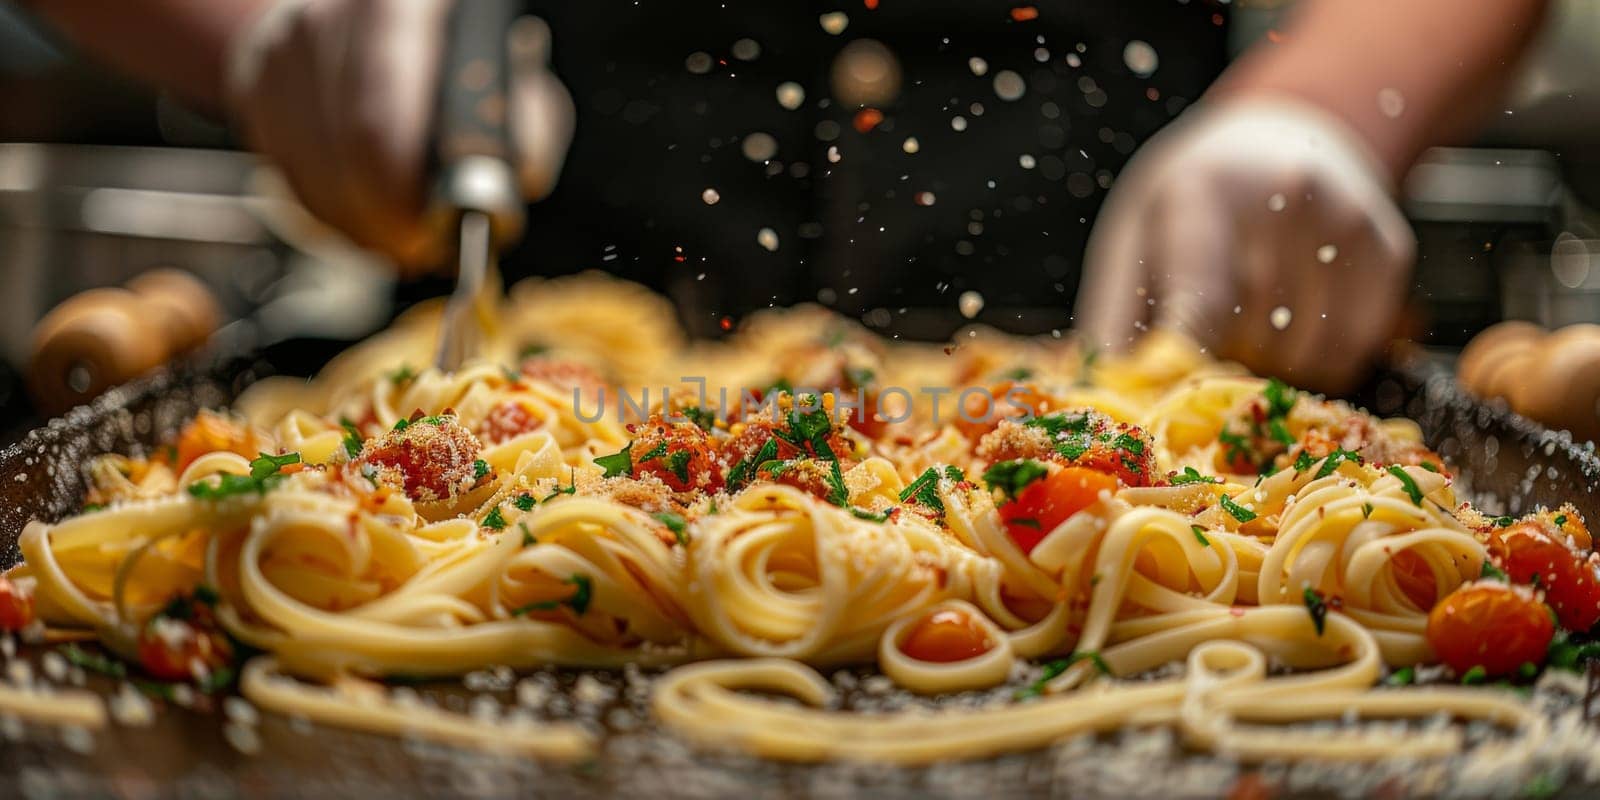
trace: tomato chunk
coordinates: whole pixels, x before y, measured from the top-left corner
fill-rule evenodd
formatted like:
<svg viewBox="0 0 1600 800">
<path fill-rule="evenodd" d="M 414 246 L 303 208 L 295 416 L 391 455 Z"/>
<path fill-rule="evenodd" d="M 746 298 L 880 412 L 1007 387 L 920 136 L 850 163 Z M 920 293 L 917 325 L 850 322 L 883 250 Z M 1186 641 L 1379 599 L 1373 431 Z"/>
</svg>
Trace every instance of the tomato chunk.
<svg viewBox="0 0 1600 800">
<path fill-rule="evenodd" d="M 34 616 L 33 596 L 6 577 L 0 577 L 0 630 L 13 632 L 22 630 L 32 623 Z"/>
<path fill-rule="evenodd" d="M 496 444 L 538 429 L 542 423 L 532 415 L 524 404 L 515 400 L 507 400 L 495 406 L 490 410 L 481 424 L 479 434 L 483 441 L 489 444 Z"/>
<path fill-rule="evenodd" d="M 208 411 L 203 411 L 181 429 L 176 445 L 176 455 L 177 463 L 173 465 L 174 470 L 180 473 L 198 458 L 209 453 L 223 451 L 235 453 L 248 459 L 256 457 L 260 451 L 267 449 L 265 443 L 244 425 Z"/>
<path fill-rule="evenodd" d="M 355 463 L 356 467 L 379 482 L 401 488 L 414 500 L 427 502 L 449 499 L 474 487 L 487 465 L 479 466 L 477 461 L 482 445 L 453 415 L 421 417 L 368 442 Z"/>
<path fill-rule="evenodd" d="M 1425 638 L 1443 663 L 1462 674 L 1479 666 L 1491 677 L 1513 674 L 1525 663 L 1542 664 L 1554 632 L 1554 625 L 1546 608 L 1528 588 L 1493 582 L 1481 582 L 1461 587 L 1437 604 L 1429 615 Z"/>
<path fill-rule="evenodd" d="M 1513 583 L 1530 584 L 1535 583 L 1545 591 L 1548 604 L 1555 610 L 1563 628 L 1584 633 L 1600 621 L 1600 582 L 1593 565 L 1563 542 L 1564 538 L 1553 525 L 1541 519 L 1527 519 L 1491 533 L 1490 552 Z"/>
<path fill-rule="evenodd" d="M 628 429 L 634 436 L 630 451 L 634 478 L 652 474 L 676 492 L 699 490 L 713 492 L 722 486 L 722 475 L 718 468 L 717 455 L 712 439 L 703 429 L 691 422 L 666 422 L 659 416 L 652 416 L 647 422 L 631 424 Z"/>
<path fill-rule="evenodd" d="M 915 660 L 936 663 L 949 663 L 967 660 L 988 652 L 994 645 L 985 629 L 968 614 L 955 610 L 941 610 L 927 616 L 915 624 L 900 644 L 901 651 Z"/>
<path fill-rule="evenodd" d="M 1115 492 L 1118 485 L 1117 476 L 1084 467 L 1053 467 L 1045 477 L 1034 481 L 1020 491 L 1014 500 L 1001 506 L 999 512 L 1010 536 L 1025 553 L 1030 553 L 1045 536 L 1063 521 L 1098 501 L 1102 491 Z"/>
</svg>

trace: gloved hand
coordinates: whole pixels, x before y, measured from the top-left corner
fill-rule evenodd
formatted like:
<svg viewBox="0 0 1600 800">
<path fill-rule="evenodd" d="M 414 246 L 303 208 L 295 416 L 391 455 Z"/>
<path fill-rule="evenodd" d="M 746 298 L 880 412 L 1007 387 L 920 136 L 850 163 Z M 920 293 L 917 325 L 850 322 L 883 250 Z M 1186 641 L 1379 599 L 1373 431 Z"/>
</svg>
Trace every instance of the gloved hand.
<svg viewBox="0 0 1600 800">
<path fill-rule="evenodd" d="M 1314 107 L 1283 97 L 1258 95 L 1199 104 L 1145 145 L 1118 179 L 1091 234 L 1077 309 L 1078 326 L 1092 345 L 1120 350 L 1152 326 L 1176 327 L 1227 358 L 1309 388 L 1332 391 L 1350 388 L 1388 342 L 1406 295 L 1415 249 L 1413 232 L 1391 198 L 1389 178 L 1356 135 L 1335 118 Z"/>
<path fill-rule="evenodd" d="M 415 273 L 439 266 L 451 246 L 448 238 L 422 224 L 427 190 L 427 144 L 437 100 L 435 93 L 451 1 L 444 0 L 276 0 L 230 44 L 226 103 L 249 144 L 279 165 L 299 199 L 314 214 L 363 245 L 390 255 L 403 270 Z M 511 61 L 508 123 L 524 195 L 532 201 L 552 191 L 572 135 L 574 108 L 569 93 L 549 69 L 550 35 L 544 21 L 525 16 L 508 32 Z"/>
</svg>

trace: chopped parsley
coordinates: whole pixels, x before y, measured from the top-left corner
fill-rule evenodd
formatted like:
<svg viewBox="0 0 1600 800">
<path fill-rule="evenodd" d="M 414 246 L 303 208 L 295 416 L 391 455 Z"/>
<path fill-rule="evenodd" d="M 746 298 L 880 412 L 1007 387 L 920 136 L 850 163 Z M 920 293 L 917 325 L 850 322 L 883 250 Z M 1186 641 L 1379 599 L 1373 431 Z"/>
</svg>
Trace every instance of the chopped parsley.
<svg viewBox="0 0 1600 800">
<path fill-rule="evenodd" d="M 1235 503 L 1231 498 L 1224 494 L 1219 497 L 1221 507 L 1237 520 L 1241 523 L 1246 523 L 1256 519 L 1258 514 Z"/>
<path fill-rule="evenodd" d="M 641 456 L 637 458 L 637 463 L 642 463 L 666 455 L 668 451 L 667 443 L 662 441 Z"/>
<path fill-rule="evenodd" d="M 84 505 L 81 513 L 86 514 L 102 510 L 106 508 L 106 504 L 92 503 L 88 503 Z"/>
<path fill-rule="evenodd" d="M 550 348 L 544 344 L 535 342 L 524 345 L 519 352 L 519 358 L 524 359 L 534 356 L 542 355 L 548 352 Z"/>
<path fill-rule="evenodd" d="M 1293 464 L 1294 471 L 1298 473 L 1309 469 L 1315 462 L 1315 461 L 1307 450 L 1302 449 L 1298 454 Z"/>
<path fill-rule="evenodd" d="M 1210 547 L 1210 543 L 1208 539 L 1205 535 L 1204 530 L 1200 525 L 1191 525 L 1191 529 L 1196 538 L 1202 546 Z"/>
<path fill-rule="evenodd" d="M 1407 666 L 1394 671 L 1385 679 L 1384 684 L 1392 686 L 1405 686 L 1414 683 L 1415 679 L 1415 668 L 1412 666 Z"/>
<path fill-rule="evenodd" d="M 1570 634 L 1558 631 L 1552 639 L 1547 651 L 1546 664 L 1552 667 L 1580 672 L 1582 663 L 1600 659 L 1600 643 L 1594 642 L 1577 643 L 1570 640 Z"/>
<path fill-rule="evenodd" d="M 478 459 L 473 462 L 474 478 L 480 480 L 487 476 L 490 472 L 490 467 L 486 461 L 482 459 Z"/>
<path fill-rule="evenodd" d="M 1066 658 L 1054 660 L 1045 664 L 1041 676 L 1027 687 L 1018 691 L 1013 697 L 1018 700 L 1030 699 L 1042 695 L 1045 687 L 1049 682 L 1059 676 L 1074 664 L 1088 658 L 1102 674 L 1111 675 L 1110 669 L 1099 653 L 1094 651 L 1079 651 L 1073 653 Z"/>
<path fill-rule="evenodd" d="M 1374 510 L 1374 507 L 1372 503 L 1368 502 L 1363 504 L 1363 518 L 1365 519 L 1370 518 Z"/>
<path fill-rule="evenodd" d="M 687 450 L 681 450 L 671 453 L 666 459 L 668 468 L 680 482 L 688 483 L 689 479 L 688 466 L 693 454 Z"/>
<path fill-rule="evenodd" d="M 518 509 L 522 511 L 531 511 L 535 506 L 537 502 L 535 498 L 530 494 L 526 493 L 520 493 L 513 501 L 513 505 Z"/>
<path fill-rule="evenodd" d="M 1306 586 L 1303 592 L 1303 601 L 1307 608 L 1318 636 L 1323 635 L 1325 628 L 1325 622 L 1328 610 L 1324 599 L 1320 593 L 1311 586 Z"/>
<path fill-rule="evenodd" d="M 1024 422 L 1025 426 L 1042 429 L 1053 439 L 1064 433 L 1084 433 L 1088 431 L 1090 421 L 1087 414 L 1079 413 L 1058 412 L 1033 418 Z"/>
<path fill-rule="evenodd" d="M 1227 446 L 1225 457 L 1229 463 L 1242 462 L 1252 462 L 1248 440 L 1243 435 L 1234 433 L 1224 427 L 1218 434 L 1218 441 Z"/>
<path fill-rule="evenodd" d="M 576 490 L 575 483 L 575 470 L 572 470 L 569 479 L 571 481 L 568 486 L 562 487 L 558 484 L 556 488 L 543 498 L 540 502 L 547 502 L 562 494 L 570 495 L 574 495 Z"/>
<path fill-rule="evenodd" d="M 1296 443 L 1294 438 L 1288 429 L 1283 419 L 1271 419 L 1268 424 L 1268 434 L 1275 440 L 1283 444 L 1292 446 Z"/>
<path fill-rule="evenodd" d="M 1271 378 L 1263 392 L 1264 396 L 1268 403 L 1268 416 L 1274 418 L 1281 418 L 1287 415 L 1292 409 L 1299 395 L 1297 391 L 1276 378 Z"/>
<path fill-rule="evenodd" d="M 855 388 L 860 388 L 868 386 L 875 378 L 875 374 L 874 370 L 864 367 L 847 367 L 845 370 L 845 376 L 848 386 Z"/>
<path fill-rule="evenodd" d="M 242 494 L 263 494 L 275 487 L 287 477 L 279 473 L 282 467 L 302 462 L 299 452 L 292 452 L 276 456 L 263 453 L 250 462 L 250 475 L 220 473 L 215 484 L 202 480 L 189 485 L 188 492 L 198 499 L 219 500 Z"/>
<path fill-rule="evenodd" d="M 1169 481 L 1173 486 L 1201 483 L 1222 483 L 1221 479 L 1207 476 L 1199 472 L 1192 467 L 1186 466 L 1182 474 L 1172 474 Z"/>
<path fill-rule="evenodd" d="M 1036 518 L 1014 518 L 1009 520 L 1009 524 L 1032 528 L 1036 530 L 1042 530 L 1042 525 Z"/>
<path fill-rule="evenodd" d="M 1346 462 L 1360 464 L 1364 462 L 1358 453 L 1341 449 L 1336 449 L 1322 460 L 1322 465 L 1314 476 L 1314 479 L 1320 479 L 1332 475 L 1342 463 Z"/>
<path fill-rule="evenodd" d="M 416 377 L 416 373 L 412 367 L 408 364 L 403 364 L 398 368 L 386 374 L 388 379 L 395 384 L 404 384 L 409 382 Z"/>
<path fill-rule="evenodd" d="M 521 616 L 531 611 L 554 610 L 563 605 L 569 606 L 578 616 L 586 613 L 592 599 L 592 581 L 588 575 L 574 574 L 563 583 L 574 585 L 576 589 L 566 598 L 559 600 L 536 601 L 510 611 L 511 616 Z"/>
<path fill-rule="evenodd" d="M 617 453 L 595 458 L 592 462 L 604 469 L 603 477 L 607 478 L 632 475 L 633 463 L 631 455 L 631 442 Z"/>
<path fill-rule="evenodd" d="M 127 670 L 125 663 L 102 654 L 87 651 L 75 644 L 69 644 L 59 650 L 67 662 L 84 670 L 115 678 L 126 678 Z"/>
<path fill-rule="evenodd" d="M 1493 519 L 1492 522 L 1498 527 L 1509 527 L 1515 522 L 1514 518 L 1510 516 L 1503 516 Z"/>
<path fill-rule="evenodd" d="M 1519 679 L 1525 681 L 1530 681 L 1537 677 L 1539 670 L 1539 666 L 1531 662 L 1525 662 L 1518 666 L 1517 674 Z"/>
<path fill-rule="evenodd" d="M 652 515 L 655 519 L 661 522 L 675 535 L 677 542 L 681 546 L 687 546 L 687 523 L 683 517 L 673 512 L 659 512 Z"/>
<path fill-rule="evenodd" d="M 1461 675 L 1460 681 L 1462 685 L 1478 685 L 1486 683 L 1488 677 L 1486 668 L 1481 665 L 1476 665 L 1471 668 Z"/>
<path fill-rule="evenodd" d="M 706 432 L 710 432 L 713 428 L 717 417 L 713 411 L 696 406 L 683 409 L 681 413 L 688 420 Z"/>
<path fill-rule="evenodd" d="M 767 439 L 754 456 L 744 458 L 737 462 L 729 470 L 726 481 L 730 488 L 738 487 L 754 476 L 753 473 L 757 467 L 775 459 L 778 451 L 776 439 Z"/>
<path fill-rule="evenodd" d="M 519 522 L 518 526 L 523 535 L 522 542 L 523 547 L 531 546 L 537 543 L 537 539 L 528 528 L 525 523 Z"/>
<path fill-rule="evenodd" d="M 999 377 L 1002 379 L 1016 381 L 1025 381 L 1031 379 L 1034 375 L 1034 371 L 1027 367 L 1017 367 L 1000 373 Z"/>
<path fill-rule="evenodd" d="M 1479 579 L 1490 579 L 1505 582 L 1509 582 L 1509 576 L 1492 562 L 1486 559 L 1482 563 L 1480 570 Z"/>
<path fill-rule="evenodd" d="M 1557 527 L 1562 527 L 1566 525 L 1568 521 L 1568 518 L 1564 513 L 1555 517 L 1553 521 Z"/>
<path fill-rule="evenodd" d="M 837 459 L 831 459 L 830 464 L 830 469 L 825 478 L 829 489 L 828 502 L 838 506 L 845 506 L 849 499 L 849 492 L 844 480 L 840 464 Z"/>
<path fill-rule="evenodd" d="M 852 505 L 849 510 L 852 515 L 863 520 L 877 522 L 883 522 L 887 521 L 890 515 L 891 511 L 887 509 L 880 512 L 872 512 Z"/>
<path fill-rule="evenodd" d="M 498 505 L 485 517 L 482 523 L 482 527 L 494 530 L 503 530 L 507 523 Z"/>
<path fill-rule="evenodd" d="M 899 493 L 898 497 L 901 502 L 915 502 L 942 514 L 945 510 L 943 502 L 938 492 L 938 486 L 941 476 L 941 471 L 935 467 L 929 467 Z"/>
<path fill-rule="evenodd" d="M 1010 500 L 1014 500 L 1028 485 L 1048 475 L 1048 467 L 1040 462 L 1028 459 L 1020 459 L 998 462 L 987 469 L 982 478 L 990 490 L 999 490 Z"/>
<path fill-rule="evenodd" d="M 1397 478 L 1407 494 L 1415 505 L 1420 507 L 1424 496 L 1414 479 L 1401 467 L 1397 465 L 1392 465 L 1387 468 L 1387 472 Z"/>
<path fill-rule="evenodd" d="M 1430 462 L 1426 461 L 1422 461 L 1417 465 L 1426 470 L 1434 473 L 1438 473 L 1440 472 L 1439 468 Z"/>
<path fill-rule="evenodd" d="M 345 433 L 342 439 L 343 446 L 348 456 L 352 459 L 358 457 L 363 448 L 363 439 L 356 425 L 347 418 L 341 417 L 339 422 Z"/>
</svg>

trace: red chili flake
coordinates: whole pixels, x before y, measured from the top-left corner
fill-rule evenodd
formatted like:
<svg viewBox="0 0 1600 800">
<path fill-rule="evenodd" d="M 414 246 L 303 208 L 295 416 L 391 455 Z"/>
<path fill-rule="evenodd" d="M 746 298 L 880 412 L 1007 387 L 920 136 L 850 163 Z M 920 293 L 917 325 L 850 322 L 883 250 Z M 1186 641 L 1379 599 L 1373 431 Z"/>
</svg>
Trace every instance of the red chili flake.
<svg viewBox="0 0 1600 800">
<path fill-rule="evenodd" d="M 719 325 L 722 331 L 731 331 L 733 327 L 733 322 L 731 317 L 725 316 L 719 321 Z"/>
<path fill-rule="evenodd" d="M 1212 24 L 1219 27 L 1224 24 L 1224 19 L 1220 12 L 1212 15 Z"/>
<path fill-rule="evenodd" d="M 882 122 L 884 117 L 881 111 L 871 107 L 859 110 L 853 119 L 853 126 L 858 132 L 864 134 L 869 132 Z"/>
<path fill-rule="evenodd" d="M 1146 88 L 1147 99 L 1151 101 L 1157 101 L 1160 97 L 1159 91 L 1153 87 Z"/>
<path fill-rule="evenodd" d="M 1039 10 L 1034 6 L 1028 6 L 1023 6 L 1015 7 L 1010 10 L 1010 15 L 1013 20 L 1017 22 L 1022 22 L 1032 20 L 1039 17 Z"/>
<path fill-rule="evenodd" d="M 879 0 L 864 0 L 864 4 L 867 9 L 873 10 L 877 9 L 879 4 Z"/>
</svg>

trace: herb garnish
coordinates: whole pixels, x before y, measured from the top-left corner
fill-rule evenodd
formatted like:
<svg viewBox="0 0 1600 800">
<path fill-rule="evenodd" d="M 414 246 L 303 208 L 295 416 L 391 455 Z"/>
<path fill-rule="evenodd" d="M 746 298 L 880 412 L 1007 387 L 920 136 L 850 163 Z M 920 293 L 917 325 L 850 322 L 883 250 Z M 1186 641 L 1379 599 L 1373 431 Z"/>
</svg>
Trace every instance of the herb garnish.
<svg viewBox="0 0 1600 800">
<path fill-rule="evenodd" d="M 520 493 L 513 501 L 513 505 L 518 509 L 522 511 L 531 511 L 535 506 L 537 502 L 535 498 L 530 494 L 526 493 Z"/>
<path fill-rule="evenodd" d="M 1415 505 L 1420 507 L 1424 496 L 1414 479 L 1401 467 L 1397 465 L 1392 465 L 1387 468 L 1387 472 L 1398 479 L 1407 494 Z"/>
<path fill-rule="evenodd" d="M 602 478 L 607 478 L 632 475 L 633 463 L 631 455 L 632 441 L 618 453 L 596 457 L 592 462 L 603 468 L 604 472 Z"/>
<path fill-rule="evenodd" d="M 574 574 L 563 583 L 575 585 L 575 589 L 569 597 L 559 600 L 537 601 L 510 611 L 511 616 L 521 616 L 531 611 L 542 610 L 554 610 L 563 605 L 570 607 L 578 615 L 583 615 L 589 606 L 592 598 L 592 581 L 588 575 Z"/>
<path fill-rule="evenodd" d="M 686 546 L 688 541 L 686 533 L 687 523 L 683 517 L 673 512 L 659 512 L 652 515 L 655 519 L 661 522 L 675 535 L 677 542 L 680 546 Z"/>
<path fill-rule="evenodd" d="M 1322 460 L 1322 465 L 1314 476 L 1314 479 L 1320 479 L 1332 475 L 1342 463 L 1346 462 L 1360 464 L 1364 462 L 1358 453 L 1341 449 L 1336 449 Z"/>
<path fill-rule="evenodd" d="M 489 474 L 490 468 L 487 462 L 482 459 L 477 459 L 473 462 L 474 478 L 477 480 L 481 480 Z"/>
<path fill-rule="evenodd" d="M 891 513 L 890 508 L 880 512 L 872 512 L 852 505 L 849 509 L 850 513 L 856 517 L 863 520 L 877 522 L 883 522 L 887 521 Z"/>
<path fill-rule="evenodd" d="M 1322 595 L 1311 586 L 1306 586 L 1303 592 L 1303 600 L 1310 615 L 1318 636 L 1323 635 L 1325 628 L 1325 622 L 1328 609 Z"/>
<path fill-rule="evenodd" d="M 1201 526 L 1192 524 L 1191 529 L 1199 543 L 1203 546 L 1209 547 L 1210 543 L 1208 539 L 1205 535 L 1204 530 Z"/>
<path fill-rule="evenodd" d="M 1048 476 L 1048 467 L 1040 462 L 1028 459 L 1018 459 L 998 462 L 985 471 L 983 479 L 990 490 L 999 490 L 1010 500 L 1015 500 L 1020 492 L 1033 482 Z"/>
<path fill-rule="evenodd" d="M 279 473 L 282 467 L 302 462 L 299 452 L 292 452 L 276 456 L 263 453 L 250 462 L 250 475 L 240 475 L 229 473 L 220 473 L 216 484 L 201 480 L 188 486 L 188 493 L 199 499 L 217 500 L 248 493 L 262 494 L 274 488 L 287 477 Z"/>
<path fill-rule="evenodd" d="M 501 512 L 500 508 L 497 506 L 488 513 L 482 523 L 482 527 L 492 530 L 503 530 L 507 523 Z"/>
<path fill-rule="evenodd" d="M 1385 679 L 1384 684 L 1392 686 L 1404 686 L 1412 684 L 1415 679 L 1415 670 L 1414 666 L 1407 666 L 1394 671 Z"/>
<path fill-rule="evenodd" d="M 348 456 L 352 459 L 358 457 L 363 448 L 363 440 L 359 430 L 355 424 L 346 417 L 341 417 L 339 422 L 345 433 L 342 439 L 343 446 Z"/>
<path fill-rule="evenodd" d="M 1240 523 L 1246 523 L 1256 519 L 1258 514 L 1235 503 L 1231 498 L 1224 494 L 1219 496 L 1220 506 Z"/>
<path fill-rule="evenodd" d="M 938 491 L 938 486 L 941 476 L 940 470 L 935 467 L 929 467 L 899 493 L 898 497 L 901 502 L 915 502 L 941 514 L 946 510 Z"/>
<path fill-rule="evenodd" d="M 1222 483 L 1221 478 L 1214 478 L 1203 474 L 1191 467 L 1185 466 L 1182 474 L 1173 473 L 1169 479 L 1169 483 L 1174 486 L 1201 483 Z"/>
<path fill-rule="evenodd" d="M 1490 579 L 1505 582 L 1509 582 L 1509 578 L 1507 574 L 1499 568 L 1492 562 L 1486 559 L 1482 563 L 1480 570 L 1479 579 Z"/>
</svg>

